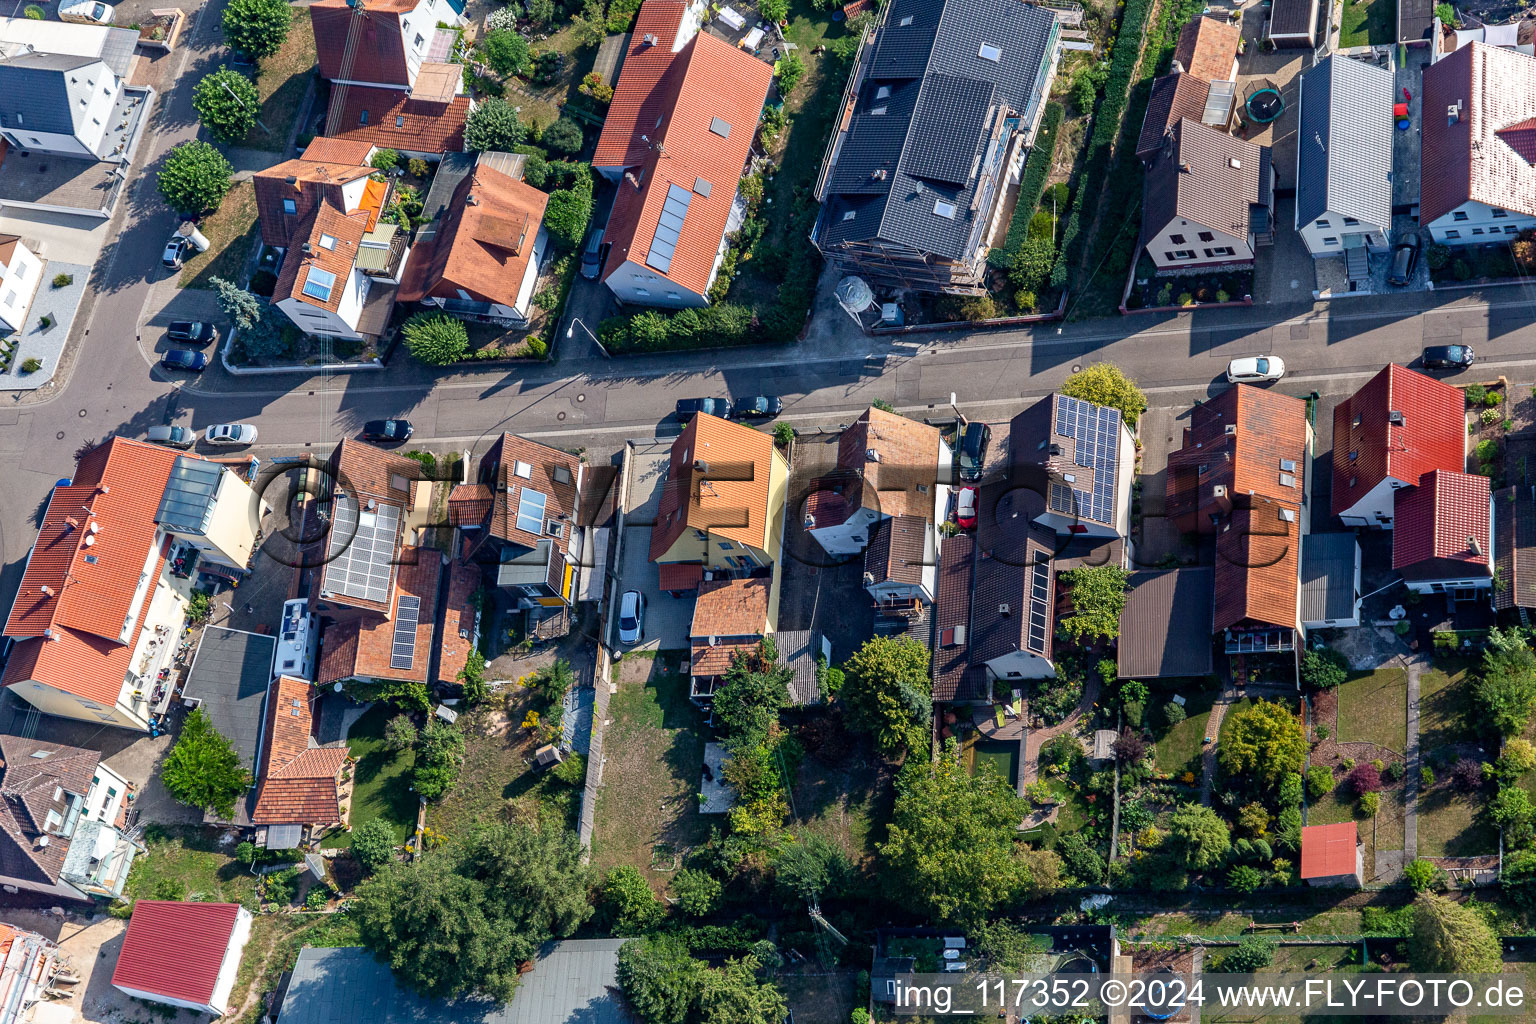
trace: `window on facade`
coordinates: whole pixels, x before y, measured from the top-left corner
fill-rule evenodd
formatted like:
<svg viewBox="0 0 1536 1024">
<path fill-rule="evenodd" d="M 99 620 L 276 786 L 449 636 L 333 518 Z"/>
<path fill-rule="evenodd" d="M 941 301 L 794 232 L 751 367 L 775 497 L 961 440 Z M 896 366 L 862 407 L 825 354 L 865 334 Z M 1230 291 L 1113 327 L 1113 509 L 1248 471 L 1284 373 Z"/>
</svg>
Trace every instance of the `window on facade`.
<svg viewBox="0 0 1536 1024">
<path fill-rule="evenodd" d="M 5 296 L 4 305 L 9 306 L 14 306 L 17 298 L 18 293 L 14 290 L 10 290 Z"/>
<path fill-rule="evenodd" d="M 1229 257 L 1235 255 L 1235 248 L 1228 246 L 1205 248 L 1205 254 L 1208 258 Z"/>
<path fill-rule="evenodd" d="M 1344 217 L 1344 226 L 1356 226 L 1360 223 L 1358 219 L 1350 217 Z"/>
<path fill-rule="evenodd" d="M 424 42 L 424 36 L 418 33 L 415 38 L 414 44 L 415 48 L 420 49 Z"/>
<path fill-rule="evenodd" d="M 1170 243 L 1177 245 L 1181 245 L 1186 242 L 1186 238 L 1181 234 L 1173 234 L 1169 236 Z"/>
<path fill-rule="evenodd" d="M 1491 216 L 1496 219 L 1508 218 L 1508 211 L 1503 209 L 1493 209 Z"/>
<path fill-rule="evenodd" d="M 1505 225 L 1503 228 L 1503 232 L 1510 235 L 1517 234 L 1519 230 L 1515 225 Z"/>
<path fill-rule="evenodd" d="M 1325 237 L 1322 242 L 1326 246 L 1337 246 L 1340 240 L 1336 237 Z"/>
<path fill-rule="evenodd" d="M 643 297 L 648 297 L 650 294 L 649 290 L 644 288 L 635 288 L 635 295 Z"/>
<path fill-rule="evenodd" d="M 18 261 L 13 270 L 14 275 L 18 281 L 24 280 L 28 271 L 28 267 L 25 263 Z"/>
<path fill-rule="evenodd" d="M 1445 236 L 1448 239 L 1458 239 L 1462 236 L 1459 230 L 1452 229 L 1446 231 Z"/>
<path fill-rule="evenodd" d="M 1468 213 L 1464 211 L 1457 211 L 1453 213 L 1453 220 L 1459 222 L 1468 220 Z"/>
<path fill-rule="evenodd" d="M 1314 222 L 1317 228 L 1326 229 L 1331 226 L 1329 221 L 1325 219 L 1320 219 Z"/>
<path fill-rule="evenodd" d="M 1201 242 L 1210 242 L 1214 240 L 1214 236 L 1212 232 L 1204 231 L 1198 232 L 1198 237 Z"/>
<path fill-rule="evenodd" d="M 1472 235 L 1484 235 L 1484 229 L 1480 227 L 1472 228 Z"/>
<path fill-rule="evenodd" d="M 722 551 L 734 550 L 734 544 L 728 540 L 720 540 L 719 546 Z"/>
<path fill-rule="evenodd" d="M 1193 250 L 1176 250 L 1172 255 L 1174 259 L 1179 260 L 1192 259 L 1196 258 L 1197 253 Z"/>
<path fill-rule="evenodd" d="M 283 199 L 283 211 L 285 214 L 292 215 L 296 214 L 296 202 L 292 199 Z"/>
</svg>

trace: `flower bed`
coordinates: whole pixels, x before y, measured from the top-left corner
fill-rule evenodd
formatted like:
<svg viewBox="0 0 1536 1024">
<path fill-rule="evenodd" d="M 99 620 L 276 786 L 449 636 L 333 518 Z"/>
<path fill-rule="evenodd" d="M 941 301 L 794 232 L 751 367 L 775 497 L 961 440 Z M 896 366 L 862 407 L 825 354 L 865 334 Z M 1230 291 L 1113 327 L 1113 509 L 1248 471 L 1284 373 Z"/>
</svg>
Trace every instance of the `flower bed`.
<svg viewBox="0 0 1536 1024">
<path fill-rule="evenodd" d="M 1143 255 L 1133 271 L 1123 302 L 1123 310 L 1158 309 L 1251 302 L 1254 274 L 1252 267 L 1228 267 L 1187 274 L 1157 275 L 1151 260 Z"/>
</svg>

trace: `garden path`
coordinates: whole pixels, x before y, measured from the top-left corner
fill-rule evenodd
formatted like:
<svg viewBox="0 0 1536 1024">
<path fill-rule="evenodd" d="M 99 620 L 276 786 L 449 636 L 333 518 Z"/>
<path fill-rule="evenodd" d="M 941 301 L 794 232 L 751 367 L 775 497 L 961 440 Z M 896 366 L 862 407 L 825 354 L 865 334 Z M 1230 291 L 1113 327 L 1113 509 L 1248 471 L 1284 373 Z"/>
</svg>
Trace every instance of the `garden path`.
<svg viewBox="0 0 1536 1024">
<path fill-rule="evenodd" d="M 1238 699 L 1236 685 L 1229 679 L 1213 704 L 1207 723 L 1205 733 L 1209 741 L 1202 746 L 1201 805 L 1210 806 L 1211 793 L 1216 774 L 1217 741 L 1227 708 Z"/>
<path fill-rule="evenodd" d="M 1096 707 L 1101 687 L 1100 681 L 1096 675 L 1087 680 L 1082 697 L 1076 709 L 1059 723 L 1053 726 L 1029 730 L 1026 740 L 1022 782 L 1026 785 L 1038 780 L 1038 755 L 1044 744 L 1059 735 L 1075 731 L 1089 712 Z"/>
<path fill-rule="evenodd" d="M 1404 862 L 1411 861 L 1416 857 L 1417 829 L 1417 808 L 1420 786 L 1420 673 L 1431 664 L 1426 654 L 1420 652 L 1402 660 L 1407 676 L 1407 709 L 1404 834 Z"/>
</svg>

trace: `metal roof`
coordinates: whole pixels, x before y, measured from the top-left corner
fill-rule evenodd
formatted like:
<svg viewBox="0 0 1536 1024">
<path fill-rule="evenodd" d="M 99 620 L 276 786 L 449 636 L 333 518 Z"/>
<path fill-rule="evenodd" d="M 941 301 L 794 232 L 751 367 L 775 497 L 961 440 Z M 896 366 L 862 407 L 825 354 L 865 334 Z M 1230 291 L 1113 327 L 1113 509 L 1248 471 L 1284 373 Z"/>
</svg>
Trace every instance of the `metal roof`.
<svg viewBox="0 0 1536 1024">
<path fill-rule="evenodd" d="M 1306 622 L 1353 619 L 1355 615 L 1355 575 L 1360 556 L 1354 533 L 1312 533 L 1307 536 L 1302 548 L 1301 571 L 1301 621 Z"/>
<path fill-rule="evenodd" d="M 241 908 L 239 904 L 146 900 L 137 900 L 126 931 L 111 980 L 113 985 L 203 1005 L 213 999 L 219 974 L 235 932 Z"/>
<path fill-rule="evenodd" d="M 425 999 L 397 984 L 388 967 L 361 947 L 301 949 L 280 1009 L 278 1024 L 493 1024 L 630 1024 L 631 1018 L 617 989 L 617 954 L 625 939 L 564 940 L 544 947 L 530 972 L 524 974 L 511 1001 L 503 1005 L 486 1000 L 461 999 L 453 1001 Z"/>
<path fill-rule="evenodd" d="M 230 741 L 245 767 L 254 771 L 263 718 L 263 707 L 270 680 L 277 638 L 228 628 L 208 626 L 199 642 L 183 693 L 184 699 L 201 699 L 203 709 L 218 732 Z"/>
<path fill-rule="evenodd" d="M 155 518 L 156 523 L 167 528 L 171 532 L 205 533 L 212 517 L 214 502 L 224 470 L 222 465 L 203 459 L 179 456 L 173 466 Z"/>
<path fill-rule="evenodd" d="M 93 62 L 93 58 L 35 53 L 26 53 L 0 62 L 0 95 L 5 97 L 0 112 L 0 126 L 19 133 L 30 131 L 67 135 L 74 135 L 73 109 L 66 77 L 66 73 Z"/>
<path fill-rule="evenodd" d="M 1300 226 L 1331 213 L 1358 220 L 1367 225 L 1390 229 L 1392 212 L 1393 123 L 1380 112 L 1391 108 L 1394 96 L 1394 78 L 1389 70 L 1334 54 L 1301 75 L 1300 124 L 1298 135 L 1297 222 Z"/>
<path fill-rule="evenodd" d="M 1208 567 L 1193 567 L 1169 570 L 1137 572 L 1131 575 L 1125 604 L 1121 612 L 1117 653 L 1118 671 L 1121 678 L 1193 677 L 1210 674 L 1212 667 L 1212 646 L 1210 632 L 1214 590 L 1213 570 Z"/>
</svg>

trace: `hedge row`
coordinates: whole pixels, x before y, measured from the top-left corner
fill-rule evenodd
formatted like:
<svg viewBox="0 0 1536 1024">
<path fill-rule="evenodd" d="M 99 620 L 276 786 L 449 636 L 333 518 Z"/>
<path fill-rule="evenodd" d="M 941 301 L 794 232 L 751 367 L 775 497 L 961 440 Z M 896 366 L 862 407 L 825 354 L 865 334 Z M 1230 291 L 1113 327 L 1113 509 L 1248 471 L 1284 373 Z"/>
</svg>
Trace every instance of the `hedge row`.
<svg viewBox="0 0 1536 1024">
<path fill-rule="evenodd" d="M 1036 137 L 1036 141 L 1026 160 L 1017 194 L 1017 200 L 1004 245 L 989 252 L 987 260 L 991 266 L 1004 270 L 1011 268 L 1017 253 L 1027 237 L 1031 219 L 1039 204 L 1054 157 L 1065 112 L 1060 104 L 1052 102 L 1046 105 Z"/>
<path fill-rule="evenodd" d="M 1095 113 L 1082 175 L 1060 243 L 1060 254 L 1052 273 L 1051 284 L 1058 289 L 1066 286 L 1071 267 L 1080 262 L 1082 255 L 1081 219 L 1084 200 L 1088 196 L 1099 197 L 1108 171 L 1112 145 L 1118 133 L 1128 100 L 1152 0 L 1126 0 L 1120 27 L 1111 55 L 1102 98 Z"/>
</svg>

